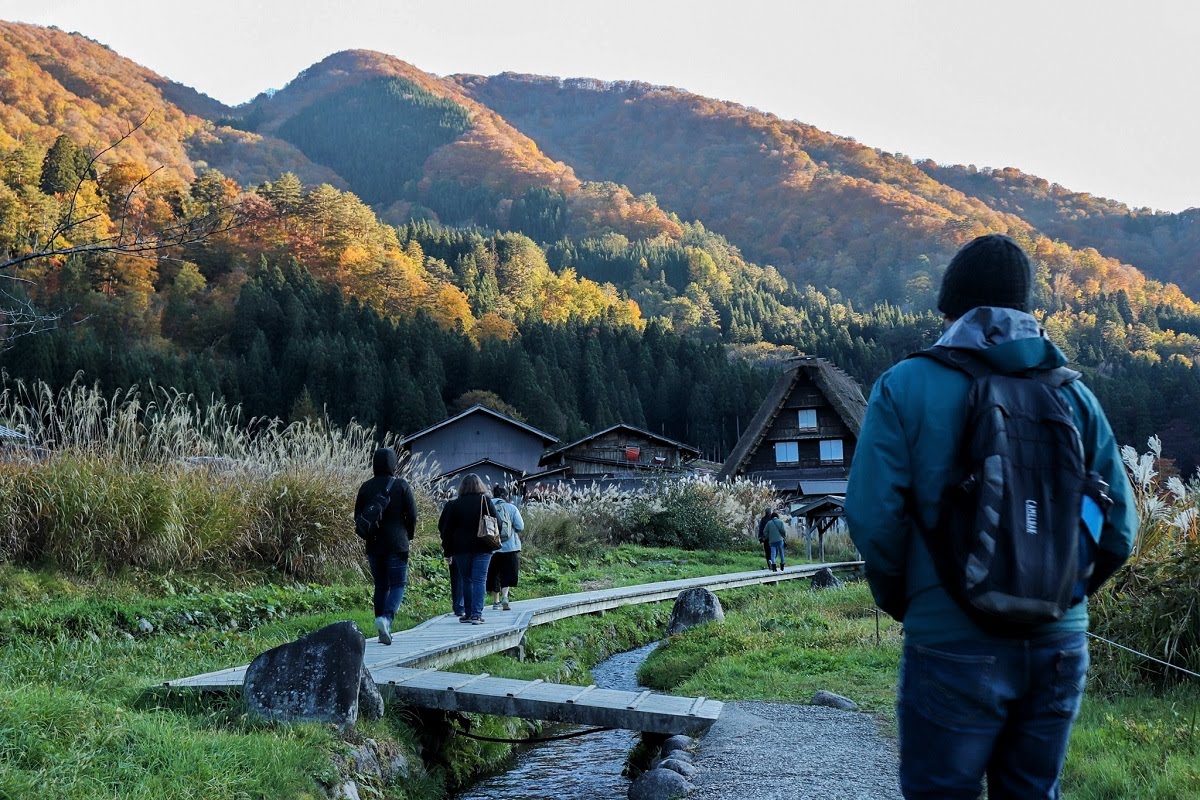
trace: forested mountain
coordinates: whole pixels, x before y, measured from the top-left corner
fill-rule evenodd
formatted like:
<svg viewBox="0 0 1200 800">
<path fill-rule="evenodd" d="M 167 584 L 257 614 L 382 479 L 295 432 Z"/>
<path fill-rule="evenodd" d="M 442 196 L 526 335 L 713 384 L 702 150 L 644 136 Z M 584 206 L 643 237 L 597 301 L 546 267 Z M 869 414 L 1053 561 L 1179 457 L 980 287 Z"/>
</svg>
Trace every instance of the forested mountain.
<svg viewBox="0 0 1200 800">
<path fill-rule="evenodd" d="M 637 192 L 651 192 L 684 219 L 699 219 L 745 251 L 750 258 L 773 264 L 790 280 L 835 288 L 862 302 L 886 301 L 927 306 L 939 269 L 959 245 L 984 232 L 1007 232 L 1036 254 L 1045 271 L 1040 292 L 1045 303 L 1094 294 L 1100 286 L 1152 303 L 1177 301 L 1178 293 L 1147 283 L 1141 273 L 1107 254 L 1076 249 L 1054 241 L 1011 209 L 994 209 L 985 201 L 939 181 L 907 157 L 883 152 L 804 124 L 732 103 L 710 99 L 669 87 L 505 74 L 493 77 L 456 76 L 464 89 L 534 138 L 551 155 L 573 166 L 581 176 L 621 181 Z"/>
<path fill-rule="evenodd" d="M 110 164 L 122 160 L 164 168 L 162 177 L 183 181 L 193 180 L 197 167 L 212 166 L 245 183 L 260 182 L 290 170 L 307 182 L 343 184 L 331 170 L 312 163 L 296 148 L 279 139 L 254 135 L 212 122 L 228 110 L 217 101 L 156 74 L 84 36 L 41 27 L 0 21 L 0 149 L 9 150 L 23 144 L 47 147 L 62 133 L 95 153 L 137 128 L 119 148 L 103 156 L 103 163 Z"/>
<path fill-rule="evenodd" d="M 942 266 L 959 243 L 984 231 L 1005 231 L 1026 245 L 1037 266 L 1037 311 L 1050 334 L 1087 373 L 1125 443 L 1162 433 L 1166 452 L 1188 470 L 1199 464 L 1200 308 L 1176 287 L 1157 283 L 1111 254 L 1130 251 L 1195 264 L 1191 217 L 1151 215 L 1059 190 L 1008 170 L 1000 175 L 912 162 L 797 123 L 670 88 L 514 76 L 437 78 L 382 53 L 338 52 L 245 106 L 231 109 L 142 68 L 81 35 L 0 22 L 0 265 L 46 246 L 82 251 L 1 266 L 0 305 L 0 367 L 9 377 L 101 381 L 107 390 L 150 381 L 242 403 L 247 415 L 307 416 L 321 411 L 404 433 L 431 423 L 471 393 L 488 392 L 536 424 L 568 439 L 618 421 L 647 426 L 722 458 L 759 402 L 774 357 L 797 350 L 829 357 L 864 382 L 935 337 L 941 322 L 931 308 Z M 148 254 L 88 249 L 132 229 L 148 235 L 216 220 L 212 235 Z M 63 315 L 57 331 L 13 340 L 13 305 Z M 143 122 L 131 135 L 91 165 L 91 156 Z"/>
<path fill-rule="evenodd" d="M 335 169 L 358 195 L 378 208 L 388 221 L 401 222 L 410 218 L 433 217 L 450 224 L 480 224 L 505 230 L 540 217 L 550 217 L 552 238 L 567 234 L 583 236 L 612 231 L 632 238 L 679 237 L 680 227 L 649 198 L 634 198 L 626 188 L 607 182 L 582 183 L 571 168 L 544 155 L 535 143 L 493 111 L 471 99 L 453 82 L 429 75 L 391 56 L 371 51 L 347 51 L 334 54 L 302 72 L 281 91 L 261 95 L 242 110 L 239 125 L 253 131 L 276 135 L 296 145 L 311 158 Z M 559 228 L 552 227 L 556 200 L 566 205 Z"/>
<path fill-rule="evenodd" d="M 922 160 L 916 165 L 935 179 L 982 201 L 995 210 L 1018 215 L 1049 236 L 1066 242 L 1077 248 L 1091 247 L 1135 266 L 1156 279 L 1176 283 L 1193 297 L 1200 295 L 1200 208 L 1192 208 L 1180 213 L 1159 212 L 1144 208 L 1132 209 L 1122 203 L 1077 192 L 1013 168 L 981 170 L 970 166 L 946 166 Z"/>
</svg>

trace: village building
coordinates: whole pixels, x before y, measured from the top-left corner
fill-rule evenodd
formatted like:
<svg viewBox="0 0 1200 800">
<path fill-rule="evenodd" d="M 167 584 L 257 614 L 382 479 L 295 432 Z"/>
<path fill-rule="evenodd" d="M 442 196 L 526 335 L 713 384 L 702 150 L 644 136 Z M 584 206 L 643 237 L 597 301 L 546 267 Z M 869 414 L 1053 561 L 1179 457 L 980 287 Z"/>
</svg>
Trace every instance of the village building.
<svg viewBox="0 0 1200 800">
<path fill-rule="evenodd" d="M 400 449 L 416 458 L 437 465 L 437 479 L 449 481 L 457 480 L 469 473 L 475 473 L 490 487 L 497 484 L 517 485 L 527 476 L 541 471 L 539 463 L 547 448 L 560 442 L 553 435 L 482 405 L 475 405 L 460 413 L 406 437 L 399 444 Z"/>
<path fill-rule="evenodd" d="M 866 408 L 866 401 L 858 384 L 845 373 L 823 358 L 807 356 L 790 361 L 740 438 L 719 474 L 722 479 L 742 476 L 771 482 L 782 499 L 809 501 L 830 495 L 844 495 L 850 468 Z"/>
<path fill-rule="evenodd" d="M 556 485 L 593 485 L 626 489 L 642 488 L 647 482 L 692 473 L 691 464 L 702 455 L 699 449 L 628 424 L 617 424 L 578 440 L 556 448 L 543 455 L 539 462 L 544 471 L 526 480 L 530 490 Z"/>
<path fill-rule="evenodd" d="M 844 500 L 850 468 L 865 413 L 866 400 L 858 383 L 824 358 L 807 356 L 789 361 L 735 447 L 719 475 L 723 479 L 741 476 L 770 482 L 803 536 L 818 535 L 823 553 L 824 534 L 838 525 L 844 517 Z"/>
</svg>

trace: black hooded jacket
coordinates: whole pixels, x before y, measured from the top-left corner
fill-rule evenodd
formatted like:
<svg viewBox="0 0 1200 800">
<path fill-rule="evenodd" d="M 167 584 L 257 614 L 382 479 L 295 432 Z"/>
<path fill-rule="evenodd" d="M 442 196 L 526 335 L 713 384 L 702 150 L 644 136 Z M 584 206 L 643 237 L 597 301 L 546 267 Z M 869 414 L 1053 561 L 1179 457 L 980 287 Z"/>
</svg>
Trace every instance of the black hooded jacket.
<svg viewBox="0 0 1200 800">
<path fill-rule="evenodd" d="M 384 512 L 379 531 L 367 544 L 367 553 L 374 555 L 408 554 L 409 544 L 414 535 L 417 516 L 415 497 L 410 484 L 402 477 L 396 476 L 389 494 L 391 499 Z M 358 492 L 354 512 L 356 516 L 371 499 L 385 491 L 389 479 L 395 475 L 398 462 L 397 454 L 390 448 L 380 448 L 374 452 L 373 465 L 374 477 L 363 483 Z"/>
<path fill-rule="evenodd" d="M 478 526 L 483 513 L 496 518 L 496 510 L 491 498 L 477 493 L 468 493 L 450 500 L 443 508 L 439 522 L 439 529 L 445 555 L 450 556 L 462 553 L 490 553 L 495 551 L 483 540 L 478 537 Z"/>
</svg>

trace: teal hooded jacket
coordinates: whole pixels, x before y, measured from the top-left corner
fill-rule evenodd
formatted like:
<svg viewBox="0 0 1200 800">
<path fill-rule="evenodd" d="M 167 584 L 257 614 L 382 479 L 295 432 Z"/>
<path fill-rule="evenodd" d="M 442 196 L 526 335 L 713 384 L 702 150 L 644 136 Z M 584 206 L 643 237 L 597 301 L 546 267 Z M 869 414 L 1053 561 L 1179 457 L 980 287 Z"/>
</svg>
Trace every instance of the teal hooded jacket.
<svg viewBox="0 0 1200 800">
<path fill-rule="evenodd" d="M 909 515 L 914 512 L 927 529 L 936 526 L 942 492 L 952 478 L 958 446 L 965 424 L 969 376 L 928 358 L 906 359 L 883 374 L 873 388 L 855 452 L 847 490 L 845 511 L 850 535 L 865 561 L 865 573 L 878 606 L 904 622 L 905 640 L 918 645 L 991 638 L 965 615 L 941 586 L 925 543 Z M 1060 388 L 1074 414 L 1088 468 L 1098 473 L 1109 485 L 1113 503 L 1102 529 L 1093 588 L 1112 574 L 1130 555 L 1138 523 L 1133 495 L 1112 430 L 1095 396 L 1079 379 Z M 974 351 L 999 372 L 1014 373 L 1034 369 L 1050 369 L 1065 365 L 1066 357 L 1044 334 L 1034 316 L 1007 308 L 977 307 L 947 328 L 938 345 Z M 1071 608 L 1062 619 L 1034 630 L 1032 636 L 1088 629 L 1087 600 Z"/>
</svg>

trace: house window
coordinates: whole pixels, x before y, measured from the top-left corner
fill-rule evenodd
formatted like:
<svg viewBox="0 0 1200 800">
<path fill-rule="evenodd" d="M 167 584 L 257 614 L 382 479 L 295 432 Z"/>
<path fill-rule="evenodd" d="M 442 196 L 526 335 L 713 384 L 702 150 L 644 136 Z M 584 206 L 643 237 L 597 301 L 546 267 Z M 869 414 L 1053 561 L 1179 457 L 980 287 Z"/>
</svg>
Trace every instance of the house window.
<svg viewBox="0 0 1200 800">
<path fill-rule="evenodd" d="M 841 463 L 844 461 L 843 448 L 843 440 L 840 439 L 820 440 L 820 460 L 824 463 Z"/>
<path fill-rule="evenodd" d="M 818 426 L 817 421 L 817 414 L 816 409 L 800 409 L 798 412 L 798 427 L 802 430 L 816 430 Z"/>
<path fill-rule="evenodd" d="M 775 442 L 775 458 L 777 464 L 785 464 L 796 463 L 799 461 L 798 442 Z"/>
</svg>

